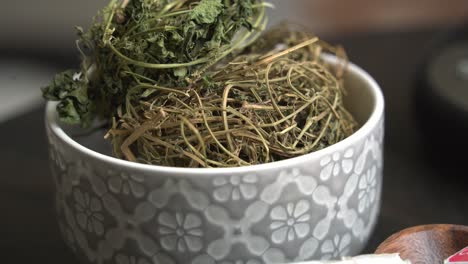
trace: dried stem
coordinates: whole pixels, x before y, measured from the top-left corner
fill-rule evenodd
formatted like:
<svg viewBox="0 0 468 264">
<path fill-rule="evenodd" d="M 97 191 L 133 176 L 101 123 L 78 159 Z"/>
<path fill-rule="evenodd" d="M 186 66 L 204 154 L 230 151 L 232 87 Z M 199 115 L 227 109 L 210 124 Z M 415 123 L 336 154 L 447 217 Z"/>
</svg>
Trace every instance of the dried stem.
<svg viewBox="0 0 468 264">
<path fill-rule="evenodd" d="M 198 81 L 191 83 L 189 87 L 181 88 L 163 87 L 155 84 L 152 80 L 133 74 L 141 83 L 129 90 L 125 107 L 127 111 L 120 114 L 118 120 L 108 134 L 115 145 L 121 144 L 116 154 L 127 159 L 152 164 L 185 167 L 229 167 L 265 163 L 293 157 L 324 148 L 341 140 L 353 133 L 356 123 L 343 106 L 344 87 L 342 78 L 346 62 L 332 68 L 323 61 L 321 56 L 325 52 L 332 53 L 346 61 L 346 57 L 341 49 L 330 46 L 317 38 L 301 33 L 289 32 L 284 39 L 285 48 L 281 50 L 274 49 L 275 43 L 260 48 L 255 45 L 237 57 L 219 64 L 210 70 Z M 263 40 L 268 40 L 270 36 L 266 35 Z M 142 94 L 146 96 L 134 97 Z"/>
</svg>

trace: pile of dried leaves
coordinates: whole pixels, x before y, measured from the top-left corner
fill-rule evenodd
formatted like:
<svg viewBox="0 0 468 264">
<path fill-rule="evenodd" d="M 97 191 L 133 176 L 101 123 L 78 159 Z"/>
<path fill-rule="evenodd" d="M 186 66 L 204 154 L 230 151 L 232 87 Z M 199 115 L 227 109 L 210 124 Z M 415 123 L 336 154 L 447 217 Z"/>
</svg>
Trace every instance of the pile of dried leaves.
<svg viewBox="0 0 468 264">
<path fill-rule="evenodd" d="M 49 100 L 60 101 L 57 108 L 62 121 L 87 127 L 97 118 L 109 120 L 110 129 L 106 137 L 112 140 L 115 155 L 128 160 L 157 165 L 183 167 L 231 167 L 265 163 L 303 155 L 336 143 L 353 133 L 356 123 L 343 106 L 344 87 L 343 80 L 346 58 L 343 50 L 329 45 L 310 35 L 300 32 L 278 29 L 259 37 L 266 24 L 265 8 L 268 4 L 260 0 L 133 0 L 120 3 L 113 1 L 101 12 L 88 32 L 78 29 L 80 38 L 76 43 L 83 57 L 80 71 L 67 71 L 56 76 L 51 85 L 43 89 L 44 95 Z M 343 59 L 344 64 L 332 69 L 321 59 L 324 52 L 335 54 Z"/>
</svg>

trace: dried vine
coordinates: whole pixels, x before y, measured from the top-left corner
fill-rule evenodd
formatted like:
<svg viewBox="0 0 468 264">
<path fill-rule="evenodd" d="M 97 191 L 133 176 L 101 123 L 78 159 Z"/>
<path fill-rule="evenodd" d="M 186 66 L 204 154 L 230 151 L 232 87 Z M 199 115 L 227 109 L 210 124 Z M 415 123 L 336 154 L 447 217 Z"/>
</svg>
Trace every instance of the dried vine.
<svg viewBox="0 0 468 264">
<path fill-rule="evenodd" d="M 108 120 L 110 128 L 106 136 L 112 143 L 117 157 L 132 161 L 165 166 L 186 167 L 231 167 L 267 163 L 306 154 L 339 142 L 353 133 L 357 124 L 343 105 L 344 88 L 343 77 L 347 59 L 343 49 L 328 44 L 311 35 L 280 27 L 260 37 L 266 24 L 265 8 L 270 5 L 262 0 L 111 0 L 110 4 L 99 14 L 87 32 L 79 28 L 77 46 L 83 58 L 80 70 L 71 70 L 58 74 L 50 85 L 42 90 L 46 99 L 60 102 L 56 108 L 62 122 L 89 127 L 97 118 Z M 330 68 L 323 60 L 323 53 L 330 53 L 341 58 L 342 64 Z"/>
<path fill-rule="evenodd" d="M 342 76 L 345 65 L 332 69 L 325 64 L 321 57 L 324 50 L 342 57 L 346 61 L 342 49 L 332 47 L 316 38 L 301 33 L 291 32 L 282 44 L 273 49 L 260 53 L 251 53 L 256 47 L 225 64 L 219 65 L 202 80 L 188 87 L 173 89 L 160 89 L 151 96 L 133 101 L 130 93 L 125 110 L 120 113 L 108 135 L 113 140 L 114 150 L 117 155 L 128 160 L 168 166 L 189 167 L 222 167 L 243 166 L 270 162 L 306 154 L 338 142 L 353 133 L 356 123 L 343 106 L 344 89 Z M 154 87 L 156 81 L 145 84 Z M 269 39 L 268 35 L 262 39 Z"/>
</svg>

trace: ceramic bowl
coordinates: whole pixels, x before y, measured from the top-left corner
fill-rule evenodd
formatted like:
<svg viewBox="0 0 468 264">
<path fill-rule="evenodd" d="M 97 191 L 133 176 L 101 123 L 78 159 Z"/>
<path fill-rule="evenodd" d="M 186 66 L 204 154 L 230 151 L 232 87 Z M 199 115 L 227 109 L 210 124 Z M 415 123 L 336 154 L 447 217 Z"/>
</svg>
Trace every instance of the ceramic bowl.
<svg viewBox="0 0 468 264">
<path fill-rule="evenodd" d="M 151 264 L 212 264 L 217 263 L 230 264 L 282 263 L 316 259 L 331 259 L 346 255 L 357 255 L 364 247 L 372 232 L 379 211 L 382 183 L 382 156 L 384 101 L 378 84 L 363 70 L 351 63 L 346 74 L 346 104 L 361 125 L 358 131 L 345 140 L 317 152 L 286 160 L 262 165 L 234 168 L 199 169 L 152 166 L 128 162 L 111 157 L 97 147 L 104 140 L 80 139 L 58 121 L 54 103 L 48 103 L 46 111 L 46 124 L 50 146 L 50 162 L 56 185 L 56 199 L 59 224 L 66 242 L 82 262 L 88 264 Z M 337 59 L 327 56 L 329 63 L 336 65 Z"/>
</svg>

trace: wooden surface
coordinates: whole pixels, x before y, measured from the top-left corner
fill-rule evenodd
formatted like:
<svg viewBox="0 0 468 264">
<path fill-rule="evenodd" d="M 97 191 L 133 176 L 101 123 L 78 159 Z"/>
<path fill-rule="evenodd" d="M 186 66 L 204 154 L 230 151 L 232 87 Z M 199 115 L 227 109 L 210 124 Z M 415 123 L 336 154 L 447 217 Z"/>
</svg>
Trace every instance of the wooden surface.
<svg viewBox="0 0 468 264">
<path fill-rule="evenodd" d="M 308 26 L 315 32 L 322 34 L 328 34 L 360 32 L 371 30 L 379 32 L 384 29 L 406 29 L 420 26 L 431 27 L 435 25 L 446 25 L 468 19 L 468 1 L 463 0 L 268 0 L 278 8 L 271 10 L 271 20 L 276 23 L 286 19 Z M 39 1 L 23 0 L 8 1 L 3 0 L 1 7 L 0 26 L 1 38 L 0 47 L 6 47 L 15 48 L 19 46 L 25 49 L 37 48 L 63 52 L 70 51 L 74 46 L 74 41 L 76 37 L 73 27 L 77 25 L 87 27 L 97 10 L 108 4 L 109 0 L 43 0 Z"/>
<path fill-rule="evenodd" d="M 406 29 L 420 27 L 432 27 L 435 25 L 446 25 L 458 23 L 468 19 L 468 1 L 464 0 L 354 0 L 350 1 L 336 0 L 272 0 L 277 8 L 271 12 L 275 14 L 272 18 L 275 22 L 286 19 L 296 22 L 302 25 L 306 25 L 315 32 L 322 34 L 347 34 L 355 32 L 363 32 L 405 28 Z"/>
<path fill-rule="evenodd" d="M 392 253 L 399 253 L 402 258 L 406 260 L 410 260 L 413 264 L 439 264 L 444 262 L 444 260 L 456 253 L 468 245 L 468 227 L 457 225 L 425 225 L 406 229 L 398 233 L 393 235 L 381 244 L 375 252 L 379 254 Z"/>
<path fill-rule="evenodd" d="M 381 84 L 386 100 L 386 126 L 384 183 L 382 206 L 379 222 L 365 252 L 373 252 L 379 244 L 392 234 L 407 227 L 424 224 L 439 223 L 466 224 L 468 220 L 466 187 L 468 178 L 465 163 L 453 164 L 450 153 L 444 153 L 439 160 L 429 162 L 426 158 L 423 146 L 431 144 L 421 140 L 422 133 L 418 130 L 412 107 L 413 77 L 423 56 L 425 48 L 437 32 L 400 32 L 394 33 L 354 36 L 336 41 L 345 45 L 352 60 L 367 70 Z M 36 263 L 59 264 L 76 264 L 77 262 L 61 240 L 55 219 L 54 211 L 52 182 L 47 161 L 47 148 L 43 120 L 43 109 L 39 108 L 16 119 L 0 124 L 0 263 L 29 264 Z M 72 66 L 74 55 L 69 59 L 59 59 L 55 62 L 48 56 L 41 55 L 46 58 L 43 62 L 48 64 L 57 63 L 63 66 Z"/>
</svg>

